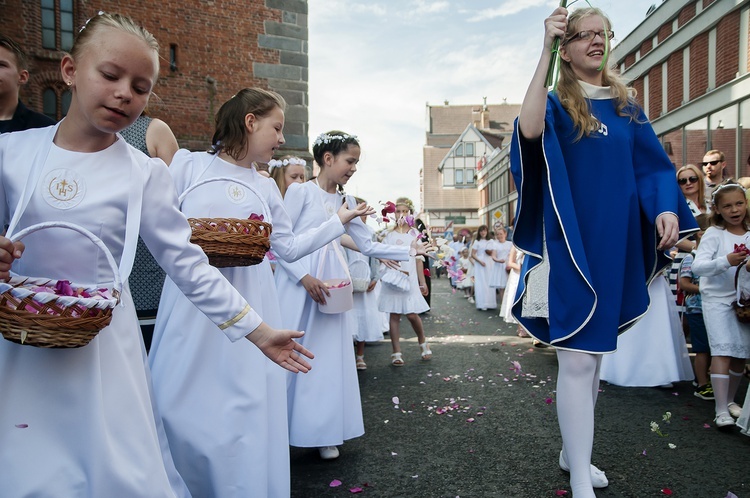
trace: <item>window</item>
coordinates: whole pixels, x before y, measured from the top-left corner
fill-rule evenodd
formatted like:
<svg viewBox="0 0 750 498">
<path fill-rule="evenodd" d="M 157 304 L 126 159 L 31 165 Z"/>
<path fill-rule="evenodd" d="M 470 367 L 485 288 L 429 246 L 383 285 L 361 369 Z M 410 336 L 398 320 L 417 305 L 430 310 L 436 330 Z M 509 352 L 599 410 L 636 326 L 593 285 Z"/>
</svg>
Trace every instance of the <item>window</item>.
<svg viewBox="0 0 750 498">
<path fill-rule="evenodd" d="M 456 169 L 455 172 L 455 185 L 459 185 L 463 184 L 463 171 L 465 170 L 460 169 Z"/>
<path fill-rule="evenodd" d="M 465 156 L 469 157 L 473 157 L 475 155 L 474 152 L 474 143 L 465 143 Z"/>
<path fill-rule="evenodd" d="M 474 170 L 472 169 L 467 169 L 465 170 L 466 182 L 468 184 L 473 184 L 474 182 Z"/>
<path fill-rule="evenodd" d="M 53 119 L 57 120 L 57 96 L 53 89 L 48 88 L 44 90 L 43 95 L 43 113 L 47 116 Z"/>
<path fill-rule="evenodd" d="M 460 157 L 463 156 L 463 144 L 459 144 L 456 148 L 455 151 L 455 155 L 456 157 Z"/>
<path fill-rule="evenodd" d="M 69 51 L 72 48 L 74 39 L 74 27 L 73 0 L 41 0 L 42 42 L 42 46 L 48 49 Z"/>
</svg>

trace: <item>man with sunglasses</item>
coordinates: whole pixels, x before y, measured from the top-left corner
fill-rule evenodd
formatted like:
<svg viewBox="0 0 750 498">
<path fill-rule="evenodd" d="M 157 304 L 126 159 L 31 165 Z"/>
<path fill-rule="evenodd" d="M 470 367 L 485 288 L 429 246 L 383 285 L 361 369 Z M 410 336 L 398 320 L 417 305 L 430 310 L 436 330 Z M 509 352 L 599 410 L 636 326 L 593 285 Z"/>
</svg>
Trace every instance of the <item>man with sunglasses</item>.
<svg viewBox="0 0 750 498">
<path fill-rule="evenodd" d="M 711 195 L 716 186 L 724 180 L 724 169 L 726 165 L 724 153 L 718 150 L 710 150 L 704 155 L 702 163 L 703 170 L 705 174 L 705 180 L 706 186 L 705 193 L 707 201 L 710 203 L 711 199 Z"/>
</svg>

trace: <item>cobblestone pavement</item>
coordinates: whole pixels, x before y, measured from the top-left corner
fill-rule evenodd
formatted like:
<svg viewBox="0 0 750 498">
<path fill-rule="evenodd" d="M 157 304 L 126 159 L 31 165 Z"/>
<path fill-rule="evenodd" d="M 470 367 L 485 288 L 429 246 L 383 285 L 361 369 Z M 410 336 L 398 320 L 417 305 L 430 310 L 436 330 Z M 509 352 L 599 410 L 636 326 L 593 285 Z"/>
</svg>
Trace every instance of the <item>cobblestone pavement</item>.
<svg viewBox="0 0 750 498">
<path fill-rule="evenodd" d="M 366 346 L 367 370 L 359 373 L 366 434 L 342 445 L 340 459 L 322 462 L 316 449 L 291 448 L 292 496 L 300 498 L 366 496 L 371 497 L 571 497 L 566 474 L 556 466 L 561 443 L 555 408 L 556 360 L 554 350 L 533 348 L 530 340 L 515 337 L 515 327 L 504 323 L 494 311 L 480 312 L 458 294 L 453 294 L 446 278 L 433 280 L 432 311 L 422 316 L 435 358 L 430 362 L 420 362 L 418 346 L 406 319 L 402 320 L 402 346 L 406 366 L 396 369 L 389 364 L 390 342 L 386 341 Z M 730 491 L 740 498 L 750 498 L 749 472 L 750 440 L 736 429 L 721 432 L 712 426 L 713 403 L 694 397 L 691 383 L 683 381 L 671 389 L 615 387 L 602 382 L 597 408 L 594 462 L 608 474 L 609 488 L 597 491 L 597 497 L 648 497 L 725 498 Z M 663 437 L 651 431 L 650 422 L 658 422 Z M 662 421 L 666 411 L 671 413 L 670 424 Z M 739 390 L 744 396 L 746 381 Z"/>
</svg>

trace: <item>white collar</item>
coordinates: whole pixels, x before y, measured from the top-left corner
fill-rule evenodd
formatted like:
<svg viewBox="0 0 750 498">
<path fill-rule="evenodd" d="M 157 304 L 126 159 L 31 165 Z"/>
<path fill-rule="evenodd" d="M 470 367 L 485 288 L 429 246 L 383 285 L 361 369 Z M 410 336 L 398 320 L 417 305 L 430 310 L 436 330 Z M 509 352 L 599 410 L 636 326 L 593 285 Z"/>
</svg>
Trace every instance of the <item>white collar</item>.
<svg viewBox="0 0 750 498">
<path fill-rule="evenodd" d="M 581 80 L 577 80 L 583 90 L 586 98 L 593 100 L 604 100 L 613 98 L 612 95 L 610 86 L 603 87 L 590 84 Z"/>
</svg>

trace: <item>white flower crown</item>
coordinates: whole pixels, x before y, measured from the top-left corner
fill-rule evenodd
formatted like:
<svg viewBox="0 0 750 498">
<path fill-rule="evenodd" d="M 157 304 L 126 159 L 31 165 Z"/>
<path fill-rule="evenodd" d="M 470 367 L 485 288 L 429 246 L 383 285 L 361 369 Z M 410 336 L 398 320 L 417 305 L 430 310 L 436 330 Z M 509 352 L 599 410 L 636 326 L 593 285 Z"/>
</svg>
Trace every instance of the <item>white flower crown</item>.
<svg viewBox="0 0 750 498">
<path fill-rule="evenodd" d="M 306 166 L 306 161 L 300 158 L 292 157 L 281 160 L 273 159 L 268 162 L 268 169 L 269 173 L 273 171 L 273 169 L 278 168 L 285 167 L 289 165 L 297 165 Z"/>
<path fill-rule="evenodd" d="M 342 142 L 350 138 L 356 140 L 359 138 L 355 135 L 350 135 L 346 134 L 342 135 L 330 135 L 326 133 L 322 133 L 317 137 L 313 143 L 314 146 L 318 146 L 324 143 L 327 144 L 334 140 L 341 140 Z"/>
</svg>

